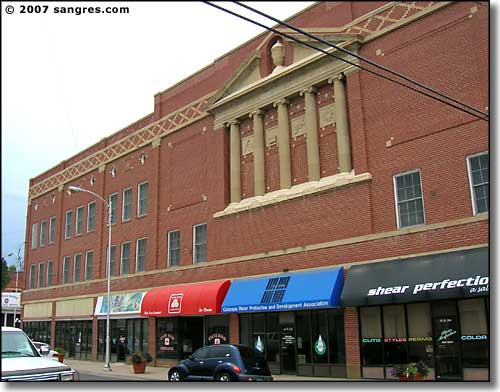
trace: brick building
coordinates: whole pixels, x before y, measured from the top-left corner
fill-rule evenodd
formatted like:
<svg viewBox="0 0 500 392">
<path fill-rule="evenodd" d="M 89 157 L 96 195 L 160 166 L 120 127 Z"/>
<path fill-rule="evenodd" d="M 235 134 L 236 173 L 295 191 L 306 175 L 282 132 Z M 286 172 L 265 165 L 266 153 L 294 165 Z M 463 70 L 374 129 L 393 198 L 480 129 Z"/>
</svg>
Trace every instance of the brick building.
<svg viewBox="0 0 500 392">
<path fill-rule="evenodd" d="M 69 186 L 84 188 L 108 200 L 112 207 L 111 283 L 111 361 L 125 361 L 136 350 L 150 351 L 157 365 L 167 365 L 206 344 L 240 342 L 256 346 L 264 352 L 274 373 L 360 378 L 390 378 L 393 364 L 423 360 L 432 368 L 429 378 L 444 380 L 489 379 L 488 122 L 404 88 L 351 65 L 361 63 L 355 56 L 318 44 L 337 59 L 270 32 L 250 40 L 188 78 L 155 96 L 154 112 L 30 180 L 25 257 L 24 330 L 50 337 L 52 345 L 64 346 L 70 357 L 103 360 L 105 348 L 107 216 L 106 204 L 87 192 L 67 193 Z M 435 88 L 482 111 L 488 112 L 488 8 L 475 2 L 319 2 L 288 19 L 291 24 Z M 313 44 L 312 40 L 286 29 L 281 30 Z"/>
<path fill-rule="evenodd" d="M 2 307 L 1 324 L 4 326 L 20 326 L 21 310 L 21 298 L 24 287 L 24 271 L 13 271 L 9 270 L 9 281 L 2 294 Z"/>
</svg>

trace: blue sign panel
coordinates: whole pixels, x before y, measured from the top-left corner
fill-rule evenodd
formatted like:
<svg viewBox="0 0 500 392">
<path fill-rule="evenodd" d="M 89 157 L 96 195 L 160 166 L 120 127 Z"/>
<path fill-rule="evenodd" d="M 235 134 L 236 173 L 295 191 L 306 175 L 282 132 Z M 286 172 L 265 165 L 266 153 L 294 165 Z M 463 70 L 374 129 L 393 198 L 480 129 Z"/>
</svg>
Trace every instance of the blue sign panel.
<svg viewBox="0 0 500 392">
<path fill-rule="evenodd" d="M 233 281 L 223 302 L 221 312 L 226 313 L 259 312 L 313 309 L 339 306 L 341 293 L 344 280 L 342 268 L 319 270 L 308 272 L 292 273 L 252 279 L 243 279 Z"/>
</svg>

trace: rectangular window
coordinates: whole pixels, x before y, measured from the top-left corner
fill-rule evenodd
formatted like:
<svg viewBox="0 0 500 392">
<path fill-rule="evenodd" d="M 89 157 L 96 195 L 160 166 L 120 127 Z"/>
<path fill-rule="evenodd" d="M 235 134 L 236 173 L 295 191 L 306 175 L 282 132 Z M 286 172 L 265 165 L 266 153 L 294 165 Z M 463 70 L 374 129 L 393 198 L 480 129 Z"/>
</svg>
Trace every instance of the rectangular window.
<svg viewBox="0 0 500 392">
<path fill-rule="evenodd" d="M 45 264 L 43 263 L 39 263 L 38 274 L 38 283 L 37 287 L 39 288 L 44 287 L 45 268 Z"/>
<path fill-rule="evenodd" d="M 48 261 L 47 265 L 47 269 L 46 286 L 48 287 L 52 286 L 53 282 L 53 273 L 54 275 L 53 266 L 53 261 Z"/>
<path fill-rule="evenodd" d="M 425 221 L 424 214 L 424 209 L 420 174 L 420 170 L 409 172 L 394 176 L 394 183 L 396 203 L 398 228 L 401 228 L 423 224 Z"/>
<path fill-rule="evenodd" d="M 488 212 L 489 210 L 489 153 L 484 153 L 474 156 L 468 157 L 467 162 L 469 174 L 469 180 L 471 191 L 473 210 L 474 215 L 481 213 Z"/>
<path fill-rule="evenodd" d="M 110 261 L 110 266 L 111 276 L 116 276 L 116 246 L 111 246 Z"/>
<path fill-rule="evenodd" d="M 361 348 L 362 365 L 378 365 L 383 364 L 383 350 L 382 331 L 380 307 L 366 307 L 360 309 L 361 339 L 362 337 Z"/>
<path fill-rule="evenodd" d="M 36 223 L 32 225 L 32 239 L 31 248 L 34 249 L 37 247 L 38 226 L 38 223 Z"/>
<path fill-rule="evenodd" d="M 132 203 L 132 190 L 133 189 L 129 188 L 123 191 L 123 198 L 122 217 L 122 221 L 127 221 L 131 219 Z"/>
<path fill-rule="evenodd" d="M 86 254 L 85 273 L 85 280 L 91 280 L 93 275 L 93 260 L 94 252 L 92 251 L 88 251 Z"/>
<path fill-rule="evenodd" d="M 461 337 L 462 359 L 463 366 L 473 368 L 488 367 L 489 359 L 489 346 L 490 342 L 489 337 L 488 323 L 485 303 L 482 298 L 473 298 L 475 299 L 459 300 L 458 305 L 460 319 Z"/>
<path fill-rule="evenodd" d="M 170 231 L 168 234 L 168 266 L 180 266 L 180 230 L 175 231 Z"/>
<path fill-rule="evenodd" d="M 63 269 L 62 280 L 62 284 L 66 284 L 69 283 L 70 264 L 70 258 L 69 256 L 65 256 L 63 260 Z"/>
<path fill-rule="evenodd" d="M 70 210 L 66 212 L 65 231 L 65 239 L 67 239 L 71 238 L 72 228 L 72 210 Z"/>
<path fill-rule="evenodd" d="M 136 272 L 142 272 L 146 270 L 146 239 L 139 239 L 137 240 L 136 253 Z"/>
<path fill-rule="evenodd" d="M 87 227 L 87 232 L 93 231 L 95 227 L 95 221 L 96 203 L 94 202 L 92 202 L 88 204 L 88 208 Z"/>
<path fill-rule="evenodd" d="M 30 266 L 29 286 L 30 289 L 33 289 L 35 286 L 35 274 L 36 270 L 34 269 L 36 268 L 34 264 Z"/>
<path fill-rule="evenodd" d="M 48 239 L 49 244 L 51 244 L 55 242 L 56 224 L 56 217 L 52 217 L 50 218 L 49 227 L 49 241 Z"/>
<path fill-rule="evenodd" d="M 109 196 L 109 203 L 111 206 L 111 222 L 112 224 L 116 224 L 117 222 L 117 213 L 118 199 L 118 195 L 119 194 L 115 193 Z"/>
<path fill-rule="evenodd" d="M 40 246 L 42 247 L 46 245 L 47 235 L 47 223 L 46 221 L 42 221 L 40 224 Z"/>
<path fill-rule="evenodd" d="M 206 262 L 206 239 L 207 227 L 206 223 L 202 224 L 196 225 L 193 228 L 193 239 L 194 237 L 193 246 L 193 263 Z"/>
<path fill-rule="evenodd" d="M 73 282 L 79 282 L 81 279 L 81 254 L 77 254 L 74 258 L 74 269 Z"/>
<path fill-rule="evenodd" d="M 121 265 L 120 274 L 122 275 L 129 274 L 130 272 L 130 242 L 126 242 L 121 245 Z"/>
<path fill-rule="evenodd" d="M 138 185 L 138 205 L 137 216 L 142 216 L 147 214 L 148 202 L 148 183 L 146 182 Z"/>
<path fill-rule="evenodd" d="M 83 226 L 83 214 L 84 210 L 83 206 L 81 206 L 76 209 L 76 219 L 75 232 L 75 236 L 81 235 L 82 234 Z"/>
<path fill-rule="evenodd" d="M 401 364 L 407 362 L 407 339 L 404 305 L 388 305 L 383 307 L 384 342 L 384 357 L 385 364 Z"/>
</svg>

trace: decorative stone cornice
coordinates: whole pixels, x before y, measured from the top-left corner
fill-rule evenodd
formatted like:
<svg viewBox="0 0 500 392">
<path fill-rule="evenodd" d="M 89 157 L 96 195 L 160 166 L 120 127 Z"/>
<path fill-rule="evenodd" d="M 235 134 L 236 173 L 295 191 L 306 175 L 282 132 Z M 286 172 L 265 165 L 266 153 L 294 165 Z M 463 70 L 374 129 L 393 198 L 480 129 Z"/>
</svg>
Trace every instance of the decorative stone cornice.
<svg viewBox="0 0 500 392">
<path fill-rule="evenodd" d="M 307 88 L 306 88 L 299 91 L 299 95 L 302 96 L 306 93 L 311 93 L 316 94 L 318 90 L 316 87 L 312 86 Z"/>
<path fill-rule="evenodd" d="M 273 103 L 273 107 L 278 107 L 280 105 L 289 105 L 290 103 L 290 101 L 289 100 L 285 98 L 282 98 L 274 102 Z"/>
</svg>

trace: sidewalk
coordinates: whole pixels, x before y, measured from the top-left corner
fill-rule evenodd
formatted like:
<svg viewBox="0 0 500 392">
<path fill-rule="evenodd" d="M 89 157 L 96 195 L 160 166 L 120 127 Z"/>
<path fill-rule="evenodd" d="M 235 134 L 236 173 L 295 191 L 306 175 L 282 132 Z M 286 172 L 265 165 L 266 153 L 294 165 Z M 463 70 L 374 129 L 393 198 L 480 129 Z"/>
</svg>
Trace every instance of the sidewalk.
<svg viewBox="0 0 500 392">
<path fill-rule="evenodd" d="M 104 363 L 84 360 L 69 359 L 65 358 L 64 363 L 81 373 L 89 374 L 106 377 L 111 377 L 123 379 L 123 381 L 141 381 L 145 380 L 150 381 L 159 381 L 168 382 L 168 372 L 169 368 L 165 367 L 161 367 L 147 366 L 144 374 L 134 374 L 132 365 L 123 363 L 111 363 L 111 371 L 104 369 Z M 338 378 L 310 377 L 288 375 L 273 375 L 275 381 L 347 381 L 355 381 L 350 379 Z"/>
</svg>

